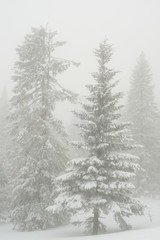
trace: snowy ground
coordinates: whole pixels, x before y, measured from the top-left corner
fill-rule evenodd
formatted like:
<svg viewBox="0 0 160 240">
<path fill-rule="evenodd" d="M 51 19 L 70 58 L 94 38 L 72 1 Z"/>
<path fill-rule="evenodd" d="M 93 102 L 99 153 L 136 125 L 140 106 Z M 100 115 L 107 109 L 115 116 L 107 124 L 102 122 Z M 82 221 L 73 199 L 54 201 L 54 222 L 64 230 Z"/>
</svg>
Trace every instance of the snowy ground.
<svg viewBox="0 0 160 240">
<path fill-rule="evenodd" d="M 134 217 L 129 220 L 133 227 L 133 230 L 123 232 L 119 232 L 117 227 L 109 217 L 107 225 L 108 227 L 108 234 L 106 234 L 95 236 L 84 236 L 81 230 L 75 227 L 71 226 L 66 226 L 44 231 L 26 232 L 20 232 L 12 230 L 12 225 L 4 224 L 0 225 L 0 240 L 52 240 L 50 239 L 59 240 L 96 240 L 152 240 L 152 239 L 156 240 L 160 240 L 160 200 L 149 200 L 145 201 L 151 209 L 152 221 L 150 221 L 149 217 Z"/>
</svg>

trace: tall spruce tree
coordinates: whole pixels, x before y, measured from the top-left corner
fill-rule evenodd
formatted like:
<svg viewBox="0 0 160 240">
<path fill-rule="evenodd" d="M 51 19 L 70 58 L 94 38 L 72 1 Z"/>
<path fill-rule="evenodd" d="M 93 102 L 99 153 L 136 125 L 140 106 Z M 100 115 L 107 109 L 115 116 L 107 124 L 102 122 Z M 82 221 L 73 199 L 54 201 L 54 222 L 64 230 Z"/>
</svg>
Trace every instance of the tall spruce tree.
<svg viewBox="0 0 160 240">
<path fill-rule="evenodd" d="M 45 210 L 50 203 L 51 195 L 54 190 L 53 179 L 64 167 L 67 160 L 66 151 L 66 135 L 63 127 L 61 121 L 57 120 L 54 115 L 54 108 L 57 101 L 61 101 L 67 99 L 72 101 L 74 96 L 71 92 L 65 89 L 58 83 L 57 76 L 67 70 L 71 63 L 70 61 L 58 59 L 55 55 L 56 48 L 64 45 L 64 42 L 60 42 L 56 40 L 56 33 L 47 31 L 44 27 L 39 28 L 33 28 L 30 34 L 26 35 L 23 44 L 17 48 L 18 60 L 15 64 L 13 79 L 15 83 L 14 91 L 14 95 L 11 101 L 12 105 L 12 112 L 10 118 L 12 125 L 11 133 L 15 146 L 15 152 L 13 161 L 18 165 L 19 170 L 13 184 L 13 193 L 11 217 L 15 227 L 23 231 L 28 230 L 30 231 L 40 229 L 45 229 L 53 224 L 53 220 L 49 213 Z"/>
<path fill-rule="evenodd" d="M 64 211 L 71 215 L 71 223 L 85 226 L 86 231 L 96 234 L 100 233 L 106 230 L 106 226 L 102 219 L 107 214 L 112 213 L 116 221 L 119 225 L 121 229 L 129 229 L 130 225 L 126 222 L 125 218 L 134 215 L 142 215 L 145 207 L 139 203 L 139 201 L 133 198 L 132 194 L 134 190 L 134 186 L 131 179 L 136 175 L 136 172 L 140 167 L 137 162 L 138 158 L 127 151 L 134 148 L 135 145 L 128 131 L 128 124 L 119 122 L 121 106 L 118 103 L 122 95 L 121 93 L 114 93 L 114 89 L 117 83 L 114 79 L 116 73 L 113 69 L 109 68 L 109 64 L 112 54 L 111 46 L 104 41 L 94 53 L 98 62 L 98 72 L 93 73 L 94 83 L 87 86 L 90 93 L 87 99 L 87 104 L 82 104 L 82 113 L 76 113 L 80 120 L 79 125 L 84 141 L 77 143 L 79 147 L 87 149 L 88 153 L 87 157 L 72 160 L 68 162 L 68 167 L 65 173 L 57 178 L 57 185 L 59 182 L 59 194 L 54 203 L 48 210 L 54 213 Z"/>
<path fill-rule="evenodd" d="M 132 129 L 132 133 L 136 141 L 144 147 L 139 149 L 137 153 L 140 157 L 141 161 L 141 165 L 144 170 L 143 172 L 139 172 L 137 179 L 137 185 L 140 193 L 148 192 L 148 191 L 152 194 L 159 190 L 160 179 L 159 175 L 160 167 L 160 152 L 159 148 L 160 144 L 160 139 L 157 133 L 159 128 L 159 122 L 160 116 L 157 109 L 154 98 L 152 82 L 149 66 L 143 52 L 140 56 L 136 66 L 133 73 L 133 78 L 131 84 L 131 88 L 129 92 L 127 106 L 126 114 L 126 118 L 133 123 Z"/>
</svg>

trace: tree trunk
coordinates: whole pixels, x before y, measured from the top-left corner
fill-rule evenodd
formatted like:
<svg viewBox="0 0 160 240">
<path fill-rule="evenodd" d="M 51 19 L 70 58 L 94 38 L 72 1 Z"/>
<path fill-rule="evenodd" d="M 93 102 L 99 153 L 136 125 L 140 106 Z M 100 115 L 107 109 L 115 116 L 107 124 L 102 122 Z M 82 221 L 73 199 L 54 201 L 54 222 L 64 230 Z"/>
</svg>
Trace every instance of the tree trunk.
<svg viewBox="0 0 160 240">
<path fill-rule="evenodd" d="M 122 217 L 120 213 L 118 211 L 116 214 L 117 221 L 119 224 L 120 229 L 125 230 L 130 230 L 131 229 L 131 225 L 127 224 L 123 218 Z"/>
<path fill-rule="evenodd" d="M 97 235 L 98 234 L 99 226 L 99 218 L 98 220 L 99 216 L 99 213 L 98 208 L 95 207 L 94 210 L 93 226 L 93 235 Z"/>
</svg>

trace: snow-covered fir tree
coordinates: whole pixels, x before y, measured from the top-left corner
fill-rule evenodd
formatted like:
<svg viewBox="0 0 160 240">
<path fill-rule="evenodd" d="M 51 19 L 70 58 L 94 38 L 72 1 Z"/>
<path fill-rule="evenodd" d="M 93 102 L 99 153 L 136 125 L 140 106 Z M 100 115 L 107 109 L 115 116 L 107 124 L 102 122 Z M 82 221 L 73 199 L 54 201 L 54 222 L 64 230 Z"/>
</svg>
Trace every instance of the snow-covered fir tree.
<svg viewBox="0 0 160 240">
<path fill-rule="evenodd" d="M 65 42 L 60 42 L 56 40 L 56 32 L 51 32 L 41 26 L 40 28 L 33 28 L 30 34 L 26 34 L 23 44 L 17 48 L 18 59 L 15 65 L 13 79 L 15 83 L 14 92 L 11 102 L 12 106 L 12 110 L 10 118 L 12 126 L 11 133 L 13 141 L 15 144 L 15 152 L 13 162 L 18 165 L 19 169 L 13 183 L 13 193 L 11 217 L 15 227 L 23 231 L 28 230 L 46 229 L 48 227 L 53 225 L 53 220 L 51 214 L 46 211 L 46 207 L 50 204 L 51 199 L 51 195 L 54 191 L 53 179 L 63 169 L 67 160 L 66 153 L 66 135 L 61 121 L 57 120 L 54 115 L 55 102 L 67 99 L 72 101 L 74 96 L 71 92 L 63 88 L 59 83 L 57 77 L 71 65 L 71 61 L 56 58 L 55 51 L 58 47 L 63 46 Z"/>
<path fill-rule="evenodd" d="M 138 173 L 137 181 L 137 185 L 140 193 L 148 192 L 148 191 L 152 194 L 159 191 L 160 177 L 159 178 L 160 164 L 160 152 L 159 148 L 160 144 L 160 137 L 158 133 L 159 126 L 160 120 L 160 115 L 158 112 L 157 107 L 155 103 L 153 91 L 152 80 L 149 66 L 143 52 L 139 58 L 136 66 L 134 70 L 132 79 L 131 86 L 128 97 L 127 107 L 126 112 L 126 116 L 127 120 L 133 122 L 132 131 L 134 138 L 137 142 L 143 146 L 143 147 L 139 149 L 137 153 L 140 157 L 141 161 L 140 160 L 141 165 L 144 171 Z"/>
<path fill-rule="evenodd" d="M 131 226 L 127 223 L 126 218 L 132 215 L 142 215 L 144 212 L 144 206 L 137 200 L 133 198 L 132 194 L 134 190 L 134 186 L 132 180 L 140 166 L 137 162 L 138 158 L 127 151 L 134 149 L 135 145 L 129 133 L 127 123 L 120 123 L 120 111 L 121 107 L 118 103 L 122 95 L 121 93 L 115 93 L 115 87 L 117 83 L 114 78 L 116 73 L 113 69 L 109 68 L 109 64 L 112 54 L 112 48 L 105 40 L 94 53 L 98 62 L 98 71 L 92 74 L 94 79 L 94 83 L 87 86 L 90 93 L 87 99 L 87 104 L 82 104 L 82 112 L 76 114 L 80 120 L 79 125 L 84 141 L 76 143 L 78 146 L 88 150 L 88 156 L 83 158 L 75 159 L 68 162 L 68 167 L 65 173 L 57 178 L 57 185 L 59 182 L 59 195 L 55 200 L 53 205 L 47 209 L 54 213 L 64 211 L 71 215 L 71 223 L 84 226 L 86 231 L 97 234 L 105 231 L 107 227 L 103 220 L 106 215 L 112 213 L 116 221 L 121 229 L 129 229 Z"/>
</svg>

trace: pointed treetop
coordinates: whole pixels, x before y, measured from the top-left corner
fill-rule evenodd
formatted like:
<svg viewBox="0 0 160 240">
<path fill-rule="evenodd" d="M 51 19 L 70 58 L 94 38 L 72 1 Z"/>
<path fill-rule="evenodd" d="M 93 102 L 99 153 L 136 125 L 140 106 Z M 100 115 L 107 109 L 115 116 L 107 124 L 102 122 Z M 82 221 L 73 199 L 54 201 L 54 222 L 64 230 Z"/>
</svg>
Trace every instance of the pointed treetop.
<svg viewBox="0 0 160 240">
<path fill-rule="evenodd" d="M 112 54 L 113 54 L 111 45 L 109 44 L 108 43 L 106 39 L 103 40 L 105 41 L 103 41 L 99 44 L 99 48 L 94 50 L 94 53 L 95 55 L 98 59 L 98 63 L 100 64 L 104 64 L 104 65 L 109 62 L 112 56 Z"/>
</svg>

